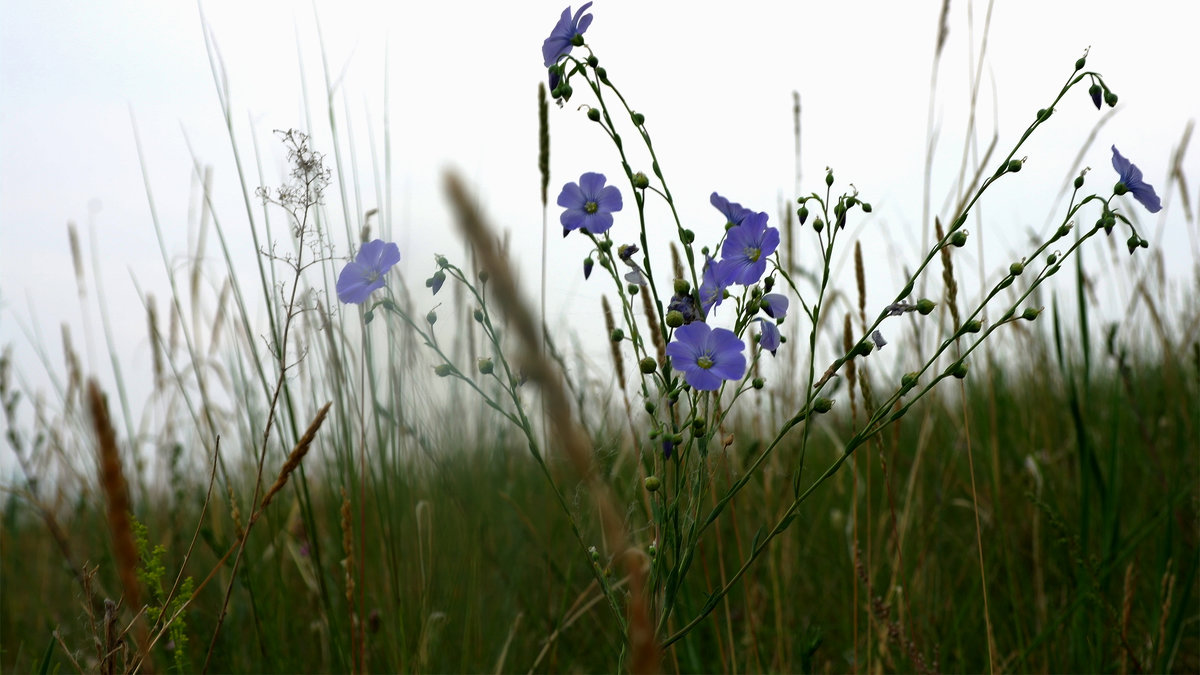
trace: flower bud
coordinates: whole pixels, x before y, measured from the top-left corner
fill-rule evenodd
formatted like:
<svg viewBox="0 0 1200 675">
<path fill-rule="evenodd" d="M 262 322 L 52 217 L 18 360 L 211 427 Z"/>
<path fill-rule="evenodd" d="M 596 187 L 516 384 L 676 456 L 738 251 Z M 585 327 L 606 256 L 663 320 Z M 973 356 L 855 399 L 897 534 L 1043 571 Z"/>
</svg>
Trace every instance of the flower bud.
<svg viewBox="0 0 1200 675">
<path fill-rule="evenodd" d="M 1021 262 L 1014 262 L 1009 266 L 1009 271 L 1012 276 L 1020 276 L 1024 269 L 1024 264 Z"/>
<path fill-rule="evenodd" d="M 644 480 L 644 486 L 647 491 L 652 493 L 658 491 L 661 486 L 661 480 L 655 476 L 647 476 Z"/>
<path fill-rule="evenodd" d="M 957 379 L 962 379 L 966 377 L 968 370 L 968 365 L 964 362 L 959 361 L 949 369 L 950 374 Z"/>
<path fill-rule="evenodd" d="M 477 361 L 477 367 L 480 373 L 484 375 L 491 375 L 494 371 L 494 364 L 491 358 L 479 358 Z"/>
<path fill-rule="evenodd" d="M 635 126 L 642 126 L 645 121 L 644 115 L 640 113 L 634 112 L 631 117 L 632 121 Z"/>
<path fill-rule="evenodd" d="M 964 230 L 958 230 L 951 235 L 950 244 L 956 247 L 964 247 L 967 241 L 968 233 Z"/>
<path fill-rule="evenodd" d="M 484 313 L 481 308 L 476 308 L 473 312 L 473 317 L 475 321 L 483 323 L 484 318 Z"/>
<path fill-rule="evenodd" d="M 1088 91 L 1093 103 L 1098 110 L 1102 109 L 1102 87 L 1098 84 L 1095 83 L 1090 86 Z"/>
<path fill-rule="evenodd" d="M 856 356 L 867 356 L 872 352 L 874 345 L 870 342 L 865 340 L 857 344 L 852 351 L 852 354 Z"/>
<path fill-rule="evenodd" d="M 1037 118 L 1039 121 L 1043 121 L 1049 118 L 1053 113 L 1053 108 L 1047 109 L 1039 109 L 1037 112 Z"/>
<path fill-rule="evenodd" d="M 864 213 L 871 213 L 873 209 L 870 203 L 862 202 L 861 207 Z"/>
<path fill-rule="evenodd" d="M 1117 182 L 1113 188 L 1114 194 L 1119 196 L 1127 193 L 1127 189 L 1126 185 L 1122 182 Z"/>
<path fill-rule="evenodd" d="M 809 212 L 808 208 L 806 206 L 802 206 L 797 210 L 797 214 L 800 224 L 802 225 L 806 222 Z"/>
<path fill-rule="evenodd" d="M 593 270 L 595 262 L 591 257 L 586 257 L 583 262 L 583 271 L 585 278 L 585 280 L 589 278 Z"/>
<path fill-rule="evenodd" d="M 698 418 L 693 420 L 691 427 L 693 436 L 701 436 L 705 433 L 706 429 L 706 425 L 704 420 Z"/>
<path fill-rule="evenodd" d="M 825 182 L 828 187 L 832 186 L 834 182 L 834 177 L 831 169 L 827 170 L 827 174 L 825 178 Z"/>
<path fill-rule="evenodd" d="M 431 326 L 435 324 L 437 320 L 437 316 L 435 311 L 431 310 L 426 316 L 426 320 Z"/>
<path fill-rule="evenodd" d="M 605 252 L 610 252 L 612 245 L 612 240 L 602 240 L 599 244 L 600 249 Z"/>
<path fill-rule="evenodd" d="M 1084 184 L 1084 176 L 1080 174 L 1074 181 L 1074 190 L 1078 190 L 1082 188 Z"/>
<path fill-rule="evenodd" d="M 610 338 L 612 342 L 621 342 L 624 338 L 624 334 L 623 329 L 619 328 L 615 328 L 610 334 Z"/>
<path fill-rule="evenodd" d="M 608 79 L 606 69 L 602 67 L 598 67 L 594 69 L 601 82 L 607 83 Z"/>
<path fill-rule="evenodd" d="M 903 375 L 901 379 L 901 387 L 906 391 L 914 387 L 918 381 L 918 373 L 914 372 L 910 372 Z"/>
<path fill-rule="evenodd" d="M 644 403 L 644 408 L 648 414 L 653 414 L 656 410 L 656 405 L 654 401 L 648 400 Z"/>
<path fill-rule="evenodd" d="M 588 119 L 594 122 L 599 122 L 601 117 L 601 111 L 596 108 L 588 108 L 587 115 Z"/>
<path fill-rule="evenodd" d="M 367 310 L 364 315 L 364 323 L 368 324 L 374 319 L 374 314 L 373 310 Z"/>
<path fill-rule="evenodd" d="M 813 227 L 816 232 L 820 233 L 824 228 L 825 222 L 820 218 L 818 217 L 814 219 L 814 223 Z"/>
<path fill-rule="evenodd" d="M 1131 255 L 1140 245 L 1141 240 L 1139 236 L 1133 233 L 1127 241 L 1127 247 Z"/>
<path fill-rule="evenodd" d="M 443 363 L 438 365 L 434 368 L 435 374 L 440 377 L 447 377 L 453 372 L 453 368 L 448 364 Z"/>
<path fill-rule="evenodd" d="M 1080 57 L 1075 63 L 1075 70 L 1081 70 L 1085 67 L 1086 61 L 1086 57 Z"/>
<path fill-rule="evenodd" d="M 973 319 L 964 323 L 960 331 L 961 334 L 970 333 L 977 333 L 981 330 L 982 326 L 981 322 L 977 319 Z"/>
<path fill-rule="evenodd" d="M 1023 163 L 1021 160 L 1011 160 L 1007 166 L 1006 171 L 1014 173 L 1020 171 L 1022 167 Z"/>
<path fill-rule="evenodd" d="M 449 261 L 443 256 L 437 255 L 435 259 L 438 266 L 443 269 L 449 266 Z"/>
<path fill-rule="evenodd" d="M 587 65 L 592 68 L 596 68 L 598 64 L 598 58 L 593 55 L 589 55 L 586 60 Z"/>
<path fill-rule="evenodd" d="M 590 546 L 588 551 L 591 558 L 593 562 L 599 562 L 600 556 L 596 547 L 594 546 Z"/>
<path fill-rule="evenodd" d="M 936 303 L 926 298 L 922 298 L 916 303 L 917 311 L 922 315 L 927 315 L 931 313 L 936 306 Z"/>
<path fill-rule="evenodd" d="M 1116 94 L 1110 91 L 1106 91 L 1104 95 L 1104 100 L 1106 104 L 1110 107 L 1115 107 L 1117 102 L 1118 98 Z"/>
<path fill-rule="evenodd" d="M 632 183 L 635 188 L 640 189 L 644 189 L 649 186 L 649 182 L 648 178 L 644 172 L 639 171 L 633 175 Z"/>
<path fill-rule="evenodd" d="M 481 283 L 487 283 L 489 279 L 489 274 L 486 270 L 482 270 L 478 273 L 478 277 Z"/>
<path fill-rule="evenodd" d="M 666 324 L 671 328 L 677 328 L 685 324 L 685 318 L 681 312 L 677 310 L 671 310 L 666 314 L 665 319 Z"/>
<path fill-rule="evenodd" d="M 1022 312 L 1022 319 L 1029 321 L 1034 321 L 1042 311 L 1041 309 L 1027 308 Z"/>
<path fill-rule="evenodd" d="M 695 238 L 695 233 L 690 229 L 683 229 L 681 235 L 682 242 L 686 244 L 690 244 L 694 242 Z"/>
<path fill-rule="evenodd" d="M 1068 223 L 1061 226 L 1058 230 L 1056 234 L 1057 238 L 1065 237 L 1070 232 L 1073 227 L 1073 223 Z"/>
<path fill-rule="evenodd" d="M 1047 265 L 1049 266 L 1054 265 L 1057 261 L 1058 257 L 1057 253 L 1050 253 L 1047 258 Z"/>
<path fill-rule="evenodd" d="M 752 384 L 753 388 L 757 390 L 761 390 L 765 386 L 765 382 L 764 378 L 759 377 L 752 379 Z"/>
<path fill-rule="evenodd" d="M 682 295 L 688 294 L 690 290 L 690 283 L 685 279 L 675 279 L 673 282 L 673 290 L 675 294 Z"/>
<path fill-rule="evenodd" d="M 827 398 L 819 397 L 813 401 L 812 408 L 814 412 L 822 414 L 829 412 L 832 409 L 833 401 Z"/>
<path fill-rule="evenodd" d="M 639 286 L 633 283 L 629 283 L 627 286 L 627 291 L 631 296 L 639 294 Z"/>
<path fill-rule="evenodd" d="M 640 360 L 639 365 L 641 372 L 645 374 L 651 374 L 655 372 L 657 368 L 657 363 L 655 359 L 650 357 L 647 357 Z"/>
</svg>

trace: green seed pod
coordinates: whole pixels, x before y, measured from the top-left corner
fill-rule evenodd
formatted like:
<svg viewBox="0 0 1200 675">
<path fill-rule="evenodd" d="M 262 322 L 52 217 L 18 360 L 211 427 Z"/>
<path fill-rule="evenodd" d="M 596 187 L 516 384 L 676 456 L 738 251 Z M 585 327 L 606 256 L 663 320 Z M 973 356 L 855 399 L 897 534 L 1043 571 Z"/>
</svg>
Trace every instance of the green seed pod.
<svg viewBox="0 0 1200 675">
<path fill-rule="evenodd" d="M 652 493 L 658 491 L 661 486 L 661 480 L 655 476 L 647 476 L 644 480 L 644 486 L 647 491 Z"/>
<path fill-rule="evenodd" d="M 1057 261 L 1057 253 L 1050 253 L 1047 258 L 1047 266 L 1054 265 Z"/>
<path fill-rule="evenodd" d="M 644 408 L 648 414 L 653 414 L 655 413 L 657 407 L 654 401 L 648 400 L 644 404 Z"/>
<path fill-rule="evenodd" d="M 637 284 L 629 283 L 627 286 L 627 291 L 631 296 L 639 294 L 639 287 Z"/>
<path fill-rule="evenodd" d="M 1074 181 L 1074 190 L 1078 190 L 1082 188 L 1084 184 L 1084 176 L 1080 174 Z"/>
<path fill-rule="evenodd" d="M 491 358 L 479 358 L 477 361 L 477 367 L 480 373 L 484 375 L 491 375 L 494 371 L 494 364 Z"/>
<path fill-rule="evenodd" d="M 694 419 L 691 426 L 693 436 L 701 436 L 705 433 L 706 429 L 706 425 L 704 420 L 700 419 Z"/>
<path fill-rule="evenodd" d="M 1075 71 L 1081 70 L 1085 67 L 1086 63 L 1086 57 L 1080 57 L 1075 63 Z"/>
<path fill-rule="evenodd" d="M 435 311 L 431 310 L 426 316 L 426 320 L 430 325 L 434 325 L 437 320 L 437 316 Z"/>
<path fill-rule="evenodd" d="M 914 387 L 918 381 L 918 374 L 914 372 L 910 372 L 903 375 L 901 379 L 901 385 L 903 390 L 908 390 Z"/>
<path fill-rule="evenodd" d="M 1041 309 L 1027 308 L 1022 312 L 1022 319 L 1029 321 L 1034 321 L 1038 316 L 1041 312 Z"/>
<path fill-rule="evenodd" d="M 690 282 L 685 279 L 675 279 L 673 283 L 673 292 L 680 295 L 686 295 L 690 290 Z"/>
<path fill-rule="evenodd" d="M 694 242 L 695 238 L 695 233 L 690 229 L 684 229 L 681 234 L 682 241 L 686 244 L 690 244 Z"/>
<path fill-rule="evenodd" d="M 965 378 L 968 372 L 968 365 L 964 362 L 959 362 L 950 367 L 950 374 L 957 379 L 961 379 Z"/>
<path fill-rule="evenodd" d="M 671 328 L 677 328 L 684 325 L 684 316 L 679 310 L 671 310 L 666 314 L 665 319 L 666 324 Z"/>
<path fill-rule="evenodd" d="M 922 315 L 927 315 L 931 313 L 936 306 L 936 303 L 926 298 L 921 298 L 916 304 L 918 312 Z"/>
<path fill-rule="evenodd" d="M 598 67 L 594 70 L 601 81 L 607 83 L 608 81 L 606 69 L 602 67 Z"/>
<path fill-rule="evenodd" d="M 871 353 L 874 347 L 873 343 L 864 340 L 864 341 L 857 344 L 854 348 L 852 352 L 855 356 L 866 356 Z"/>
<path fill-rule="evenodd" d="M 1110 107 L 1115 107 L 1118 100 L 1118 96 L 1114 93 L 1110 91 L 1106 91 L 1104 95 L 1104 100 L 1106 104 Z"/>
<path fill-rule="evenodd" d="M 621 342 L 624 338 L 624 334 L 623 329 L 619 328 L 615 328 L 610 334 L 610 338 L 612 342 Z"/>
<path fill-rule="evenodd" d="M 981 322 L 975 318 L 963 324 L 960 333 L 977 333 L 981 330 L 982 326 Z"/>
<path fill-rule="evenodd" d="M 829 412 L 833 406 L 833 401 L 827 398 L 820 397 L 813 401 L 813 410 L 817 413 L 823 414 Z"/>
<path fill-rule="evenodd" d="M 832 186 L 834 182 L 834 178 L 832 170 L 828 170 L 825 178 L 825 182 L 828 187 Z"/>
<path fill-rule="evenodd" d="M 862 202 L 862 209 L 864 213 L 871 213 L 872 211 L 872 207 L 870 203 Z"/>
<path fill-rule="evenodd" d="M 601 113 L 599 109 L 595 108 L 590 108 L 587 112 L 588 119 L 594 122 L 599 122 L 601 118 Z"/>
<path fill-rule="evenodd" d="M 1020 171 L 1024 163 L 1020 160 L 1012 160 L 1008 163 L 1006 171 L 1014 173 Z"/>
<path fill-rule="evenodd" d="M 478 277 L 482 283 L 486 283 L 489 279 L 489 275 L 486 270 L 482 270 L 478 273 Z"/>
<path fill-rule="evenodd" d="M 821 218 L 817 217 L 814 221 L 813 227 L 815 231 L 819 233 L 823 231 L 825 223 Z"/>
<path fill-rule="evenodd" d="M 1073 225 L 1069 223 L 1061 226 L 1056 233 L 1058 238 L 1065 237 L 1072 230 Z"/>
<path fill-rule="evenodd" d="M 760 377 L 752 379 L 752 385 L 754 389 L 759 390 L 763 389 L 765 385 L 765 380 Z"/>
<path fill-rule="evenodd" d="M 964 230 L 958 230 L 951 235 L 950 241 L 951 245 L 961 248 L 967 243 L 968 233 Z"/>
<path fill-rule="evenodd" d="M 1012 276 L 1020 276 L 1024 269 L 1024 264 L 1021 262 L 1014 262 L 1009 266 L 1009 271 Z"/>
<path fill-rule="evenodd" d="M 645 118 L 643 114 L 635 112 L 631 116 L 633 124 L 636 126 L 641 126 L 645 123 Z"/>
<path fill-rule="evenodd" d="M 598 58 L 593 55 L 589 55 L 586 60 L 587 65 L 592 68 L 596 68 L 598 64 Z"/>
<path fill-rule="evenodd" d="M 484 318 L 484 313 L 481 308 L 476 308 L 473 312 L 473 317 L 475 321 L 479 322 L 483 322 Z"/>
<path fill-rule="evenodd" d="M 632 183 L 635 188 L 640 189 L 646 189 L 649 185 L 649 180 L 645 173 L 639 171 L 633 175 Z"/>
<path fill-rule="evenodd" d="M 645 374 L 649 374 L 654 373 L 657 369 L 657 363 L 655 359 L 650 357 L 647 357 L 640 360 L 639 365 L 641 372 Z"/>
<path fill-rule="evenodd" d="M 453 368 L 448 364 L 443 363 L 438 365 L 434 368 L 436 375 L 440 377 L 447 377 L 453 372 Z"/>
</svg>

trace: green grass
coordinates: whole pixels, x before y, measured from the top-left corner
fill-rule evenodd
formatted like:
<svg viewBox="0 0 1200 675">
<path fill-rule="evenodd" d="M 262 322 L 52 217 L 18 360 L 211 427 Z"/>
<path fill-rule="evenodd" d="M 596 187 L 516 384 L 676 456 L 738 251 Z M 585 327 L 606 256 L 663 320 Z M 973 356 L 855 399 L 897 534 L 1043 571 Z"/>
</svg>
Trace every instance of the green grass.
<svg viewBox="0 0 1200 675">
<path fill-rule="evenodd" d="M 968 379 L 964 396 L 948 390 L 886 432 L 801 511 L 800 518 L 707 621 L 665 655 L 665 667 L 685 671 L 845 671 L 869 658 L 888 670 L 987 671 L 987 635 L 967 453 L 973 455 L 996 663 L 1006 671 L 1194 670 L 1197 666 L 1197 418 L 1197 362 L 1183 349 L 1146 362 L 1132 361 L 1122 376 L 1109 360 L 1093 364 L 1083 434 L 1096 457 L 1095 473 L 1082 462 L 1066 386 L 1046 344 L 1042 358 Z M 452 672 L 492 670 L 504 653 L 504 670 L 611 670 L 625 641 L 610 619 L 541 473 L 519 445 L 472 441 L 444 432 L 428 440 L 437 459 L 417 454 L 387 466 L 373 459 L 361 541 L 366 558 L 355 582 L 363 592 L 358 614 L 368 623 L 367 654 L 371 670 Z M 345 598 L 339 487 L 355 491 L 332 459 L 309 466 L 309 495 L 315 528 L 304 528 L 296 492 L 284 492 L 252 536 L 212 666 L 213 671 L 336 671 L 350 669 L 350 611 Z M 27 500 L 10 491 L 3 520 L 2 666 L 9 672 L 37 670 L 57 629 L 66 645 L 88 654 L 91 639 L 79 587 L 64 569 L 61 555 Z M 786 448 L 720 524 L 688 581 L 683 614 L 697 609 L 705 590 L 737 567 L 757 525 L 772 518 L 789 486 Z M 179 483 L 135 499 L 135 514 L 166 551 L 168 576 L 178 570 L 204 500 L 204 482 L 180 477 Z M 60 514 L 74 556 L 95 566 L 99 587 L 119 589 L 103 507 L 95 493 L 78 495 Z M 216 494 L 186 573 L 200 581 L 234 537 L 227 497 Z M 202 664 L 226 579 L 221 572 L 188 609 L 190 664 Z M 714 483 L 727 484 L 755 441 L 747 423 L 730 450 L 714 464 Z M 848 422 L 832 415 L 818 425 L 816 458 L 831 457 Z M 611 480 L 624 500 L 638 499 L 638 480 L 623 468 Z M 551 460 L 568 496 L 585 503 L 565 468 Z M 586 537 L 602 540 L 586 507 L 578 506 Z M 156 669 L 166 670 L 173 658 L 161 645 L 155 649 Z M 62 649 L 53 648 L 50 669 L 71 668 Z M 857 540 L 850 522 L 858 475 Z M 857 542 L 862 572 L 856 575 L 853 548 Z M 643 547 L 650 542 L 645 531 L 633 533 Z"/>
</svg>

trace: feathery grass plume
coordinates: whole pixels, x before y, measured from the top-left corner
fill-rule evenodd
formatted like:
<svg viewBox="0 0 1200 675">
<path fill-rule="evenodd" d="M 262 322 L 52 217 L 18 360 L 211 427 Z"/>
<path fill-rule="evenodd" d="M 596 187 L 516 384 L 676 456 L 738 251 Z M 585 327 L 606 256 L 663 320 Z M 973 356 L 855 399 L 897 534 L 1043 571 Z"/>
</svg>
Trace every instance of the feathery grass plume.
<svg viewBox="0 0 1200 675">
<path fill-rule="evenodd" d="M 458 176 L 449 172 L 445 177 L 445 186 L 460 228 L 476 248 L 483 268 L 489 271 L 497 299 L 524 346 L 523 364 L 528 375 L 543 391 L 549 416 L 556 428 L 563 448 L 581 478 L 586 482 L 598 510 L 606 547 L 624 565 L 629 581 L 629 600 L 627 608 L 628 641 L 630 649 L 630 667 L 633 672 L 658 672 L 660 651 L 656 642 L 645 590 L 646 568 L 636 550 L 629 547 L 622 516 L 616 507 L 607 485 L 602 483 L 592 461 L 594 451 L 591 441 L 576 422 L 562 378 L 552 362 L 538 356 L 539 330 L 531 312 L 521 300 L 510 265 L 497 249 L 489 227 L 470 198 Z"/>
<path fill-rule="evenodd" d="M 675 242 L 672 241 L 669 247 L 671 255 L 674 275 L 676 279 L 686 279 L 685 272 L 678 247 Z"/>
<path fill-rule="evenodd" d="M 108 523 L 127 605 L 135 611 L 141 606 L 136 570 L 138 561 L 130 517 L 131 505 L 114 429 L 111 422 L 106 399 L 95 379 L 90 379 L 88 383 L 88 407 L 96 437 L 102 490 L 106 498 Z"/>
<path fill-rule="evenodd" d="M 165 379 L 160 342 L 161 337 L 158 328 L 158 320 L 154 295 L 151 293 L 146 295 L 146 306 L 149 338 L 152 357 L 152 370 L 154 378 L 155 390 L 160 389 Z"/>
<path fill-rule="evenodd" d="M 548 101 L 545 83 L 539 83 L 538 92 L 539 127 L 539 143 L 538 166 L 541 179 L 541 198 L 544 208 L 548 203 L 549 164 L 550 146 L 550 141 L 548 117 Z"/>
<path fill-rule="evenodd" d="M 609 342 L 611 356 L 621 390 L 624 391 L 626 387 L 626 379 L 623 361 L 623 355 L 619 343 L 610 339 Z M 602 296 L 602 311 L 605 323 L 606 331 L 609 336 L 613 335 L 615 330 L 615 322 L 612 310 L 606 296 Z"/>
<path fill-rule="evenodd" d="M 642 297 L 642 307 L 647 320 L 649 330 L 656 349 L 658 361 L 661 364 L 666 362 L 665 343 L 655 309 L 649 292 L 643 292 L 638 294 Z"/>
<path fill-rule="evenodd" d="M 866 304 L 865 272 L 861 244 L 861 239 L 855 242 L 854 260 L 855 264 L 855 276 L 858 295 L 858 304 L 861 321 L 864 327 L 868 326 L 865 310 Z"/>
<path fill-rule="evenodd" d="M 289 455 L 276 480 L 265 494 L 260 504 L 260 510 L 265 509 L 274 497 L 286 484 L 291 473 L 297 469 L 307 453 L 332 404 L 331 400 L 321 408 L 312 421 Z"/>
<path fill-rule="evenodd" d="M 943 268 L 943 280 L 945 288 L 945 301 L 951 314 L 955 328 L 961 325 L 960 313 L 957 304 L 957 294 L 958 286 L 955 280 L 953 262 L 949 243 L 945 241 L 945 232 L 939 218 L 935 218 L 935 234 L 939 242 L 944 242 L 939 252 Z"/>
<path fill-rule="evenodd" d="M 1131 560 L 1124 573 L 1120 630 L 1120 637 L 1122 646 L 1118 672 L 1123 674 L 1129 672 L 1128 660 L 1132 653 L 1132 648 L 1129 644 L 1128 637 L 1134 591 L 1134 564 Z M 1135 655 L 1134 658 L 1135 668 L 1139 673 L 1143 670 Z"/>
<path fill-rule="evenodd" d="M 1163 656 L 1167 641 L 1166 636 L 1167 623 L 1171 613 L 1173 596 L 1176 580 L 1176 576 L 1173 569 L 1174 558 L 1168 558 L 1160 585 L 1160 593 L 1161 601 L 1159 622 L 1157 633 L 1151 637 L 1155 646 L 1151 661 L 1157 666 Z"/>
<path fill-rule="evenodd" d="M 75 402 L 82 397 L 82 378 L 80 361 L 77 351 L 74 349 L 68 324 L 63 323 L 61 329 L 64 357 L 67 373 L 67 388 L 64 396 L 65 406 L 64 414 L 69 415 L 73 411 Z"/>
<path fill-rule="evenodd" d="M 852 424 L 856 424 L 857 414 L 857 407 L 855 390 L 857 383 L 857 366 L 854 359 L 849 359 L 846 364 L 846 376 L 850 401 L 851 418 Z M 854 346 L 854 340 L 851 313 L 847 312 L 844 319 L 842 347 L 845 353 L 850 353 Z"/>
<path fill-rule="evenodd" d="M 81 296 L 84 291 L 84 276 L 83 265 L 78 235 L 77 228 L 74 222 L 68 221 L 68 238 L 74 273 Z"/>
</svg>

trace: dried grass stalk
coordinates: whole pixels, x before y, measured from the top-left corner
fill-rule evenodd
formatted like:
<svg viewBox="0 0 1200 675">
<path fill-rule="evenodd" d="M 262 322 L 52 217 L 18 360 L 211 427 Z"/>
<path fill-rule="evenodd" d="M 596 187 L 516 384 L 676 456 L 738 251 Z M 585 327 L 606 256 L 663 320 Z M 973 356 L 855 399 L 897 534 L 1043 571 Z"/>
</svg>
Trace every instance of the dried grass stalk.
<svg viewBox="0 0 1200 675">
<path fill-rule="evenodd" d="M 265 509 L 274 497 L 286 484 L 291 473 L 297 469 L 311 446 L 319 429 L 326 417 L 332 402 L 327 402 L 319 411 L 289 455 L 278 476 L 263 498 L 260 505 L 260 511 Z"/>
</svg>

